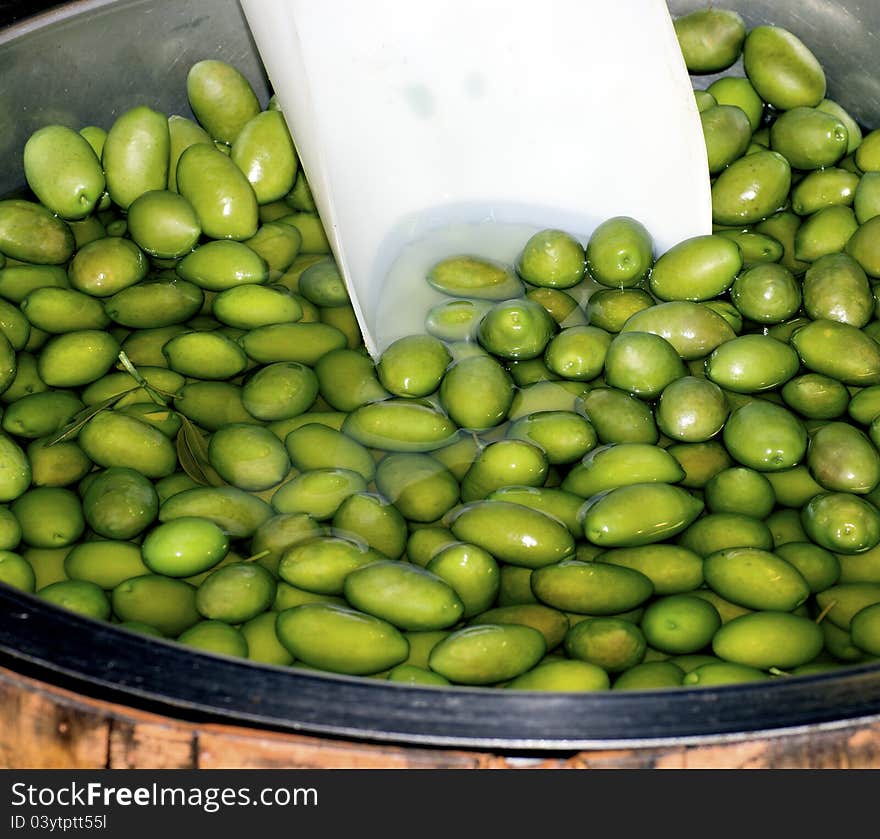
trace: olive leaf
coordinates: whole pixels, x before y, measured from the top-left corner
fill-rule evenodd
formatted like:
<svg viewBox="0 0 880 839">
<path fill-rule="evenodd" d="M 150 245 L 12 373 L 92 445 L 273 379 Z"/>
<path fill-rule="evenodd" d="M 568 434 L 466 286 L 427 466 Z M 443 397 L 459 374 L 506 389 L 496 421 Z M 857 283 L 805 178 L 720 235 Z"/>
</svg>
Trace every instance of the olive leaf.
<svg viewBox="0 0 880 839">
<path fill-rule="evenodd" d="M 154 418 L 167 419 L 173 413 L 179 417 L 181 423 L 175 442 L 177 455 L 180 466 L 187 475 L 197 483 L 206 486 L 223 486 L 227 484 L 211 466 L 204 434 L 196 425 L 184 415 L 168 407 L 168 400 L 178 399 L 178 394 L 170 393 L 149 383 L 137 369 L 124 351 L 119 351 L 118 358 L 120 365 L 139 385 L 132 390 L 143 389 L 157 408 L 148 415 Z"/>
<path fill-rule="evenodd" d="M 150 384 L 140 373 L 124 351 L 120 350 L 117 357 L 120 365 L 140 386 L 146 393 L 150 400 L 160 406 L 165 407 L 167 403 L 167 399 L 172 399 L 177 398 L 178 394 L 172 394 L 164 391 L 154 385 Z"/>
<path fill-rule="evenodd" d="M 207 447 L 204 436 L 200 429 L 185 416 L 180 413 L 181 426 L 176 437 L 176 447 L 179 463 L 184 472 L 193 480 L 204 486 L 223 486 L 228 485 L 210 464 Z"/>
<path fill-rule="evenodd" d="M 110 409 L 124 397 L 138 390 L 137 386 L 106 399 L 101 402 L 88 406 L 74 415 L 64 427 L 51 439 L 46 443 L 46 447 L 50 447 L 77 435 L 82 428 L 92 419 L 99 414 Z"/>
<path fill-rule="evenodd" d="M 167 391 L 154 384 L 147 383 L 143 386 L 149 395 L 155 395 L 160 397 L 164 400 L 174 400 L 181 398 L 181 394 L 173 392 Z M 163 400 L 162 404 L 166 404 Z"/>
</svg>

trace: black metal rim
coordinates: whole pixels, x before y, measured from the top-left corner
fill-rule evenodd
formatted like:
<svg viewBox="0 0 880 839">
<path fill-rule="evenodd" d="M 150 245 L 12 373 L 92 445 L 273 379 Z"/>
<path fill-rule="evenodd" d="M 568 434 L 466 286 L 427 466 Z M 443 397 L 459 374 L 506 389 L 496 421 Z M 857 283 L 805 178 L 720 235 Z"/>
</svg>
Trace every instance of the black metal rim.
<svg viewBox="0 0 880 839">
<path fill-rule="evenodd" d="M 246 661 L 197 652 L 177 644 L 157 640 L 82 617 L 0 585 L 0 665 L 99 698 L 148 709 L 174 717 L 325 736 L 414 745 L 474 747 L 513 751 L 555 751 L 738 739 L 767 732 L 839 726 L 880 715 L 880 663 L 829 673 L 713 688 L 579 694 L 525 692 L 464 688 L 419 688 L 368 679 L 314 674 L 304 670 L 257 665 Z"/>
</svg>

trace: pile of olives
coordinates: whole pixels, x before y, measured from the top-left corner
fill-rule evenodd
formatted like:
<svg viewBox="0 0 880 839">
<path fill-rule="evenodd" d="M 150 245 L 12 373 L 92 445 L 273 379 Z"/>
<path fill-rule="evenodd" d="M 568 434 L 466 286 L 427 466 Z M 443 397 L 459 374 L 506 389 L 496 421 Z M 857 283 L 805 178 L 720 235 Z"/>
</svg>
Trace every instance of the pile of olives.
<svg viewBox="0 0 880 839">
<path fill-rule="evenodd" d="M 104 127 L 47 125 L 30 136 L 22 152 L 27 190 L 0 203 L 0 582 L 89 617 L 220 655 L 407 684 L 568 691 L 654 689 L 786 678 L 877 660 L 880 640 L 880 130 L 863 130 L 839 104 L 827 99 L 823 67 L 797 35 L 773 25 L 747 29 L 737 13 L 710 7 L 674 21 L 686 63 L 694 77 L 743 67 L 696 91 L 712 184 L 714 230 L 659 253 L 637 214 L 609 219 L 584 238 L 576 231 L 542 230 L 527 240 L 511 266 L 474 254 L 450 254 L 422 280 L 448 296 L 426 314 L 424 333 L 395 340 L 375 362 L 368 354 L 283 116 L 273 98 L 263 107 L 239 70 L 220 60 L 201 60 L 189 70 L 187 90 L 193 119 L 137 104 Z"/>
</svg>

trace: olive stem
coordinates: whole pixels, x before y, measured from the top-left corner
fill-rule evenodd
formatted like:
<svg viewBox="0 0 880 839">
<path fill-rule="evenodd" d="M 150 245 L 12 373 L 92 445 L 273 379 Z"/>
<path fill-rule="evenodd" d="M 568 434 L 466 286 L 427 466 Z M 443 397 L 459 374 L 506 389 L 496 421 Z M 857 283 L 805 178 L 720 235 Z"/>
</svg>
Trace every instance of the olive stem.
<svg viewBox="0 0 880 839">
<path fill-rule="evenodd" d="M 241 561 L 244 562 L 250 562 L 257 561 L 262 558 L 271 554 L 271 550 L 267 548 Z"/>
<path fill-rule="evenodd" d="M 820 624 L 821 622 L 827 615 L 833 607 L 837 604 L 837 600 L 832 600 L 819 614 L 816 618 L 815 621 L 816 624 Z"/>
<path fill-rule="evenodd" d="M 139 372 L 123 350 L 118 353 L 118 359 L 123 367 L 145 391 L 153 402 L 167 408 L 167 403 L 162 397 L 146 380 Z"/>
</svg>

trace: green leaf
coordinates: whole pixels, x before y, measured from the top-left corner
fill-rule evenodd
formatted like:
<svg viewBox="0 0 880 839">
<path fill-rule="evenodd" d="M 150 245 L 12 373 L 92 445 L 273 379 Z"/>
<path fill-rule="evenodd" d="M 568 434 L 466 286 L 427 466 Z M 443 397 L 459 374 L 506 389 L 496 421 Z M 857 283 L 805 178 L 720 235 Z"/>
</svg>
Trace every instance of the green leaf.
<svg viewBox="0 0 880 839">
<path fill-rule="evenodd" d="M 202 431 L 185 416 L 180 414 L 181 426 L 176 437 L 176 448 L 179 462 L 182 469 L 191 479 L 204 486 L 223 486 L 228 485 L 210 464 L 207 445 Z"/>
<path fill-rule="evenodd" d="M 153 384 L 147 383 L 144 387 L 144 389 L 163 399 L 162 404 L 166 404 L 164 400 L 174 400 L 180 398 L 182 394 L 167 391 Z"/>
<path fill-rule="evenodd" d="M 138 390 L 137 386 L 100 402 L 85 408 L 73 416 L 60 432 L 46 443 L 46 448 L 55 445 L 77 435 L 82 428 L 93 418 L 104 411 L 109 410 L 124 397 Z"/>
<path fill-rule="evenodd" d="M 172 399 L 177 398 L 178 394 L 172 394 L 164 391 L 148 382 L 137 369 L 124 351 L 120 350 L 117 357 L 121 366 L 143 389 L 150 400 L 161 406 L 166 406 L 166 399 Z"/>
</svg>

